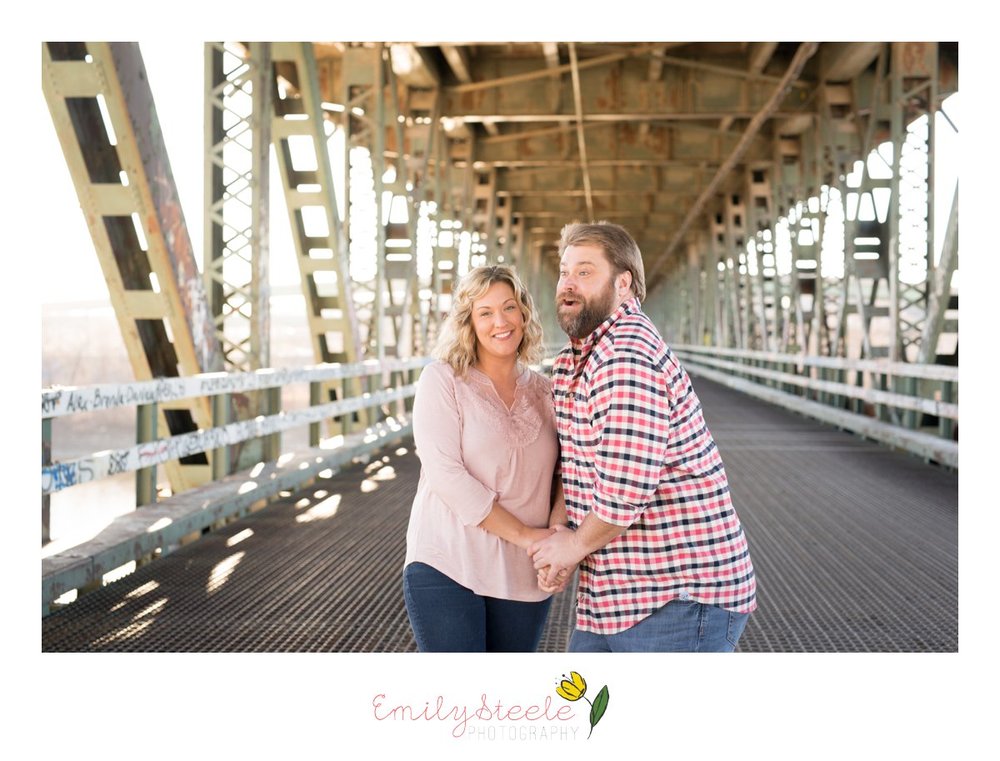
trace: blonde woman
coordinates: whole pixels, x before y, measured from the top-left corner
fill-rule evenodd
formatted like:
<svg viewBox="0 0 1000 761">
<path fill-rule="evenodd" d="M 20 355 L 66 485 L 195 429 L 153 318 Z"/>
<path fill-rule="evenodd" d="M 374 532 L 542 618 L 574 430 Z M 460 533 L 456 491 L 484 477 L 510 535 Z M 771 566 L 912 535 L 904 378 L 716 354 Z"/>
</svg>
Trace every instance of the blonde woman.
<svg viewBox="0 0 1000 761">
<path fill-rule="evenodd" d="M 422 468 L 409 522 L 403 587 L 406 609 L 420 652 L 534 652 L 541 637 L 553 588 L 540 589 L 527 547 L 551 534 L 550 524 L 565 523 L 565 510 L 553 490 L 553 474 L 559 454 L 549 380 L 527 367 L 541 358 L 542 330 L 529 295 L 511 267 L 490 266 L 473 269 L 457 286 L 451 311 L 434 352 L 436 360 L 421 373 L 413 409 L 414 440 Z"/>
</svg>

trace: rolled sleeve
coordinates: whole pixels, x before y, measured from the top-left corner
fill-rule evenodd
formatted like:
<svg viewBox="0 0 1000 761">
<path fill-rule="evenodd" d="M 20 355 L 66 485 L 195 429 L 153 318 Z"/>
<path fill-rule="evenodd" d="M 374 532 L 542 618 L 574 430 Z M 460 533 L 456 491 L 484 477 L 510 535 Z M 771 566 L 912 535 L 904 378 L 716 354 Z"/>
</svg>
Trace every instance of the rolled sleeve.
<svg viewBox="0 0 1000 761">
<path fill-rule="evenodd" d="M 628 526 L 634 523 L 651 502 L 659 487 L 664 466 L 669 439 L 670 400 L 661 382 L 659 374 L 643 356 L 634 354 L 614 355 L 596 371 L 592 381 L 591 404 L 595 414 L 595 425 L 598 441 L 594 464 L 596 478 L 592 506 L 593 513 L 604 522 L 619 526 Z"/>
<path fill-rule="evenodd" d="M 413 432 L 416 449 L 430 489 L 458 518 L 466 526 L 478 525 L 487 517 L 498 495 L 469 473 L 463 461 L 461 438 L 461 416 L 455 393 L 454 380 L 448 367 L 440 362 L 426 367 L 421 373 L 412 410 Z"/>
</svg>

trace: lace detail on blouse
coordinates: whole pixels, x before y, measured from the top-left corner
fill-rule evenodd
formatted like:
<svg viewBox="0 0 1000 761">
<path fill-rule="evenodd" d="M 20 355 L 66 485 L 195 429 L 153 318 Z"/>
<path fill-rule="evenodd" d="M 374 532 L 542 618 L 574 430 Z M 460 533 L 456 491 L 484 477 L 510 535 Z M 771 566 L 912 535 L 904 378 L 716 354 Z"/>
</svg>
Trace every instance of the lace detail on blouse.
<svg viewBox="0 0 1000 761">
<path fill-rule="evenodd" d="M 465 384 L 477 414 L 488 420 L 493 428 L 502 434 L 508 447 L 524 448 L 536 441 L 542 428 L 544 411 L 551 410 L 550 393 L 546 380 L 530 371 L 527 379 L 517 383 L 513 405 L 509 412 L 488 377 L 471 368 Z"/>
</svg>

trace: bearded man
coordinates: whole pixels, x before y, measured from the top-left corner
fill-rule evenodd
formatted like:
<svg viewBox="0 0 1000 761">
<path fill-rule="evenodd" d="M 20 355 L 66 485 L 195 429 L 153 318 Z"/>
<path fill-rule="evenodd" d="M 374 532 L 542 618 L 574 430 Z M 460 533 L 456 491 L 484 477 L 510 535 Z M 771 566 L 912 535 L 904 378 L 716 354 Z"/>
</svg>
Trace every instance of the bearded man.
<svg viewBox="0 0 1000 761">
<path fill-rule="evenodd" d="M 645 297 L 644 267 L 639 249 L 631 235 L 617 224 L 570 224 L 562 229 L 556 302 L 558 321 L 571 340 L 555 359 L 552 378 L 567 525 L 529 548 L 542 588 L 558 587 L 579 564 L 576 622 L 569 646 L 570 652 L 733 652 L 756 604 L 756 582 L 745 534 L 732 503 L 726 472 L 687 374 L 640 306 Z"/>
</svg>

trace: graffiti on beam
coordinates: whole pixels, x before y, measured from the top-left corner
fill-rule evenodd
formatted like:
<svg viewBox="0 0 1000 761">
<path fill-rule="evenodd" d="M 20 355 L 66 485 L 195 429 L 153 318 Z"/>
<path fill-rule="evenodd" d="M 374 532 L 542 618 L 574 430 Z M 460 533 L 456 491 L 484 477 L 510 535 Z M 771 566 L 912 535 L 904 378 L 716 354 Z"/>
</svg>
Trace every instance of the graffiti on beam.
<svg viewBox="0 0 1000 761">
<path fill-rule="evenodd" d="M 42 472 L 42 486 L 43 492 L 47 492 L 56 491 L 71 486 L 81 482 L 78 478 L 78 468 L 77 463 L 68 463 L 66 464 L 57 464 L 44 468 Z"/>
<path fill-rule="evenodd" d="M 367 407 L 377 406 L 414 396 L 416 385 L 412 385 L 337 401 L 300 410 L 289 411 L 171 437 L 137 445 L 129 449 L 109 450 L 67 463 L 53 463 L 42 468 L 42 493 L 48 494 L 92 480 L 150 467 L 165 462 L 216 449 L 313 423 Z"/>
<path fill-rule="evenodd" d="M 155 381 L 138 384 L 109 385 L 93 386 L 81 389 L 64 389 L 42 392 L 42 414 L 52 416 L 59 414 L 90 412 L 132 405 L 146 405 L 161 401 L 170 401 L 185 398 L 190 395 L 186 390 L 184 381 L 180 379 L 162 379 Z"/>
<path fill-rule="evenodd" d="M 293 369 L 261 370 L 248 373 L 210 373 L 184 378 L 166 378 L 129 384 L 109 384 L 75 388 L 52 388 L 41 391 L 41 412 L 43 417 L 54 417 L 72 413 L 89 412 L 133 405 L 143 405 L 225 393 L 237 393 L 299 383 L 328 381 L 387 372 L 415 369 L 428 363 L 427 357 L 376 363 L 333 364 Z"/>
<path fill-rule="evenodd" d="M 120 450 L 109 453 L 108 466 L 108 476 L 128 471 L 128 450 Z"/>
</svg>

